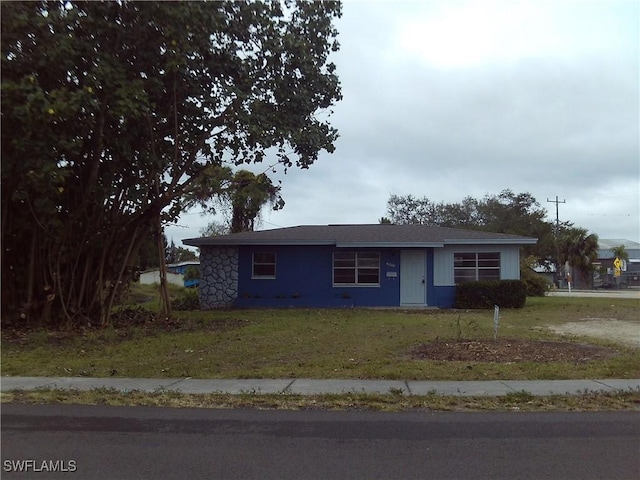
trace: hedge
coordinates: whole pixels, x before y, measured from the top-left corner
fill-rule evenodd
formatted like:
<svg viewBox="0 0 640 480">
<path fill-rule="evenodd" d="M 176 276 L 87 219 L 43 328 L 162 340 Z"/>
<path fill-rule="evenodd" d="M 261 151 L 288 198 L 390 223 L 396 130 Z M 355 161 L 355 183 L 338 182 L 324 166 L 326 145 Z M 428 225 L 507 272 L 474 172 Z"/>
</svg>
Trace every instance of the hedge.
<svg viewBox="0 0 640 480">
<path fill-rule="evenodd" d="M 527 288 L 525 282 L 518 280 L 498 280 L 494 281 L 480 281 L 468 282 L 461 284 L 456 287 L 456 295 L 455 308 L 466 309 L 488 309 L 492 308 L 496 305 L 502 308 L 521 308 L 525 306 L 527 294 Z"/>
<path fill-rule="evenodd" d="M 550 290 L 551 285 L 547 279 L 541 275 L 535 272 L 530 269 L 526 268 L 521 270 L 521 280 L 525 282 L 527 290 L 527 296 L 545 296 L 546 292 Z"/>
</svg>

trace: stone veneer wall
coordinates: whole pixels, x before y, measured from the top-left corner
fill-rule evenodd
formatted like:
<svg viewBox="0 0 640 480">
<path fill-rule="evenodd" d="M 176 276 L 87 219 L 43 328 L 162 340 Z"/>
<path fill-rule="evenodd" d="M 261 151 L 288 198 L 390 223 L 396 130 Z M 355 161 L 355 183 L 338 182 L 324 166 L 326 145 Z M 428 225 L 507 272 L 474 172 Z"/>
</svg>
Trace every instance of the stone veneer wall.
<svg viewBox="0 0 640 480">
<path fill-rule="evenodd" d="M 226 307 L 231 305 L 238 296 L 238 266 L 239 264 L 237 247 L 232 247 L 202 246 L 200 251 L 201 277 L 199 284 L 200 296 L 200 304 L 203 309 L 211 308 Z"/>
</svg>

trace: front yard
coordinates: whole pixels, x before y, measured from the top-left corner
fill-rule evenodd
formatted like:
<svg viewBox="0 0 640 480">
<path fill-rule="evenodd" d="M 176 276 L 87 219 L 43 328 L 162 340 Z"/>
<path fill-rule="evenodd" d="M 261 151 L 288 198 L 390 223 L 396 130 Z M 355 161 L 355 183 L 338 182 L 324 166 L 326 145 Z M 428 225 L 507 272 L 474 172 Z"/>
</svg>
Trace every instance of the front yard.
<svg viewBox="0 0 640 480">
<path fill-rule="evenodd" d="M 606 319 L 640 325 L 640 310 L 637 300 L 585 298 L 529 298 L 525 309 L 501 311 L 498 341 L 493 340 L 493 311 L 342 309 L 284 309 L 177 312 L 171 322 L 149 322 L 135 326 L 118 326 L 69 332 L 32 331 L 24 333 L 6 329 L 2 332 L 2 375 L 42 376 L 244 378 L 350 378 L 460 380 L 603 378 L 640 378 L 640 349 L 604 338 L 567 336 L 556 332 L 559 325 Z"/>
</svg>

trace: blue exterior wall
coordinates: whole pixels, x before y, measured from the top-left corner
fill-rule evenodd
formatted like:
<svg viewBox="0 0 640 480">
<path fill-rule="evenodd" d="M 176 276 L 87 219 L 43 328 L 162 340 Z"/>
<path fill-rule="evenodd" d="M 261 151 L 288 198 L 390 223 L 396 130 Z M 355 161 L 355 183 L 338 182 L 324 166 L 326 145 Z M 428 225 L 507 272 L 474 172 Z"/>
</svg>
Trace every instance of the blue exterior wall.
<svg viewBox="0 0 640 480">
<path fill-rule="evenodd" d="M 426 257 L 427 265 L 426 271 L 427 279 L 427 305 L 430 306 L 449 308 L 455 304 L 455 298 L 456 286 L 436 286 L 434 279 L 434 248 L 428 248 Z"/>
<path fill-rule="evenodd" d="M 241 306 L 300 306 L 309 307 L 368 306 L 390 306 L 399 305 L 400 294 L 399 279 L 400 255 L 397 249 L 338 249 L 332 246 L 239 246 L 238 298 L 234 305 Z M 380 253 L 380 286 L 332 286 L 333 251 L 374 251 Z M 271 252 L 276 253 L 276 279 L 252 279 L 252 253 Z M 396 272 L 396 276 L 387 277 L 387 272 Z"/>
<path fill-rule="evenodd" d="M 433 289 L 433 296 L 428 299 L 428 304 L 431 306 L 435 306 L 445 308 L 451 308 L 455 304 L 456 288 L 455 286 L 434 286 Z"/>
<path fill-rule="evenodd" d="M 234 305 L 241 307 L 289 307 L 353 307 L 400 306 L 400 248 L 357 248 L 349 249 L 330 246 L 239 246 L 238 295 Z M 374 251 L 380 253 L 380 286 L 332 286 L 333 264 L 333 251 Z M 428 248 L 426 258 L 427 303 L 429 306 L 452 307 L 455 299 L 455 286 L 434 286 L 433 249 Z M 252 263 L 253 253 L 276 253 L 276 278 L 252 279 Z"/>
</svg>

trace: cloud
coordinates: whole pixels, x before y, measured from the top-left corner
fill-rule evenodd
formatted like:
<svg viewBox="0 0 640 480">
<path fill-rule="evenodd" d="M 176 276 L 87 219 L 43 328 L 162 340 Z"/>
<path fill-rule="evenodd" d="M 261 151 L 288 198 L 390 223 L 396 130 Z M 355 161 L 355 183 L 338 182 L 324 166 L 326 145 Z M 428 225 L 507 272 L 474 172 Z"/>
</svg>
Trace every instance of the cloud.
<svg viewBox="0 0 640 480">
<path fill-rule="evenodd" d="M 558 196 L 567 202 L 560 205 L 560 220 L 572 222 L 604 237 L 640 240 L 640 142 L 639 93 L 640 49 L 637 39 L 640 8 L 636 2 L 491 2 L 436 1 L 430 2 L 345 2 L 343 18 L 337 24 L 341 49 L 334 57 L 344 96 L 331 120 L 341 133 L 333 155 L 323 154 L 308 171 L 290 171 L 286 176 L 279 173 L 273 177 L 283 182 L 285 210 L 264 214 L 264 227 L 319 223 L 372 223 L 384 214 L 390 193 L 426 196 L 435 201 L 457 202 L 469 195 L 477 198 L 509 188 L 516 192 L 530 192 L 549 212 L 549 219 L 555 219 L 555 205 L 545 202 Z"/>
</svg>

